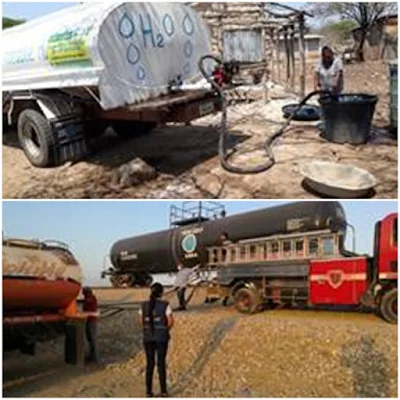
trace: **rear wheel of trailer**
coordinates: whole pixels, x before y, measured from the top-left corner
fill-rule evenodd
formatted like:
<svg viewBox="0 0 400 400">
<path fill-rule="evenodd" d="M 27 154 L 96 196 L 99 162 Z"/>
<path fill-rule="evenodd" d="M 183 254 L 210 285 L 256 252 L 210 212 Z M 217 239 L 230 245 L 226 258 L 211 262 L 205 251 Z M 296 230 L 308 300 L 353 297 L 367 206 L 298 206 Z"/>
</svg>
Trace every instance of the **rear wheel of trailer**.
<svg viewBox="0 0 400 400">
<path fill-rule="evenodd" d="M 18 119 L 18 139 L 26 156 L 33 165 L 39 167 L 47 167 L 52 165 L 54 161 L 54 138 L 51 126 L 49 122 L 39 111 L 32 109 L 27 109 L 22 111 Z"/>
</svg>

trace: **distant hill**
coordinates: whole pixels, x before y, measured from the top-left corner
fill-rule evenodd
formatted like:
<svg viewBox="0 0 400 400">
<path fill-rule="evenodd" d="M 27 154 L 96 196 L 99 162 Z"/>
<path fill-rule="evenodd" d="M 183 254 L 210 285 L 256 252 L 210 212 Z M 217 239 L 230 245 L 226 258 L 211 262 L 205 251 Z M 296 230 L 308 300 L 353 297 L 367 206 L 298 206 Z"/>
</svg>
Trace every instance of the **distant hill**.
<svg viewBox="0 0 400 400">
<path fill-rule="evenodd" d="M 3 17 L 2 20 L 2 29 L 5 29 L 18 25 L 22 24 L 26 21 L 22 20 L 17 20 L 5 17 Z"/>
</svg>

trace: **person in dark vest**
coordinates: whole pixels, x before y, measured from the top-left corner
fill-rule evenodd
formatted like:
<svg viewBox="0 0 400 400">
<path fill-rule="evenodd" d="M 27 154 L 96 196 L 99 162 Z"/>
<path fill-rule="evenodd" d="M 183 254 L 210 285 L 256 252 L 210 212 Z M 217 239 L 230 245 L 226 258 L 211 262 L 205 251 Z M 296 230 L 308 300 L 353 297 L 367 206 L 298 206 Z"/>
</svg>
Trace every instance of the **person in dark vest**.
<svg viewBox="0 0 400 400">
<path fill-rule="evenodd" d="M 85 361 L 90 362 L 99 363 L 99 356 L 97 342 L 97 317 L 99 316 L 97 303 L 97 299 L 90 287 L 84 287 L 82 291 L 84 297 L 83 304 L 83 312 L 87 315 L 86 326 L 86 338 L 89 345 L 89 354 Z"/>
<path fill-rule="evenodd" d="M 170 330 L 174 323 L 171 307 L 168 302 L 161 299 L 164 291 L 163 286 L 159 283 L 154 283 L 151 287 L 151 292 L 150 299 L 142 304 L 139 313 L 143 329 L 143 340 L 146 356 L 146 391 L 147 397 L 153 397 L 153 391 L 152 387 L 155 364 L 157 357 L 157 366 L 161 392 L 160 397 L 168 397 L 167 384 L 166 360 L 170 335 Z"/>
</svg>

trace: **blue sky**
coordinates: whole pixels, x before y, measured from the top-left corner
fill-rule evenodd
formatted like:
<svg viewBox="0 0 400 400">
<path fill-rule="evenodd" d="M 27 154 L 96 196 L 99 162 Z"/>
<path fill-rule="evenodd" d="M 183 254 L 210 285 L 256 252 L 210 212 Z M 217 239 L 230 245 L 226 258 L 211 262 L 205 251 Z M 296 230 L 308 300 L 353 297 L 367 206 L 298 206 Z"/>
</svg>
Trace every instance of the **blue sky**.
<svg viewBox="0 0 400 400">
<path fill-rule="evenodd" d="M 3 232 L 4 236 L 32 239 L 55 239 L 67 243 L 80 262 L 85 271 L 86 284 L 105 284 L 106 280 L 101 282 L 100 275 L 104 259 L 113 243 L 117 240 L 159 230 L 167 229 L 169 222 L 169 209 L 171 204 L 180 205 L 181 202 L 147 201 L 9 201 L 3 201 Z M 372 254 L 374 223 L 390 212 L 397 212 L 397 203 L 393 201 L 363 201 L 361 202 L 342 202 L 346 212 L 348 221 L 357 227 L 357 252 Z M 276 205 L 283 203 L 278 201 L 224 201 L 228 215 Z"/>
<path fill-rule="evenodd" d="M 58 10 L 78 4 L 77 2 L 51 2 L 47 3 L 41 2 L 35 2 L 31 3 L 23 2 L 2 2 L 2 8 L 3 16 L 12 17 L 10 18 L 30 19 L 38 17 Z M 283 4 L 289 5 L 293 7 L 301 8 L 304 2 L 283 2 Z"/>
</svg>

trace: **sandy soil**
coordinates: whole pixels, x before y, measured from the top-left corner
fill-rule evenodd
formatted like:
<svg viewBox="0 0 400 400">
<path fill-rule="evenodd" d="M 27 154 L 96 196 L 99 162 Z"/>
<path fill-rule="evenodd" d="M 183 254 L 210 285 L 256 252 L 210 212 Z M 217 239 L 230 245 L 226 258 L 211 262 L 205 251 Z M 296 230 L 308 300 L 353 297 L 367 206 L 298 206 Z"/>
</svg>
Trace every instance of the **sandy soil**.
<svg viewBox="0 0 400 400">
<path fill-rule="evenodd" d="M 277 163 L 270 171 L 256 175 L 240 175 L 228 173 L 221 168 L 217 155 L 219 115 L 213 116 L 194 121 L 193 126 L 171 126 L 157 129 L 148 135 L 134 137 L 130 140 L 122 142 L 110 131 L 103 137 L 95 142 L 94 154 L 82 162 L 51 169 L 39 169 L 31 166 L 18 146 L 15 131 L 3 135 L 3 198 L 239 198 L 314 198 L 319 196 L 302 185 L 303 180 L 299 173 L 300 165 L 316 158 L 350 164 L 364 168 L 376 176 L 379 182 L 377 188 L 367 196 L 378 198 L 397 198 L 397 141 L 387 137 L 381 129 L 389 124 L 389 89 L 388 68 L 383 62 L 370 62 L 362 65 L 348 65 L 345 73 L 347 91 L 354 92 L 362 91 L 379 94 L 380 98 L 374 120 L 375 130 L 374 140 L 363 146 L 336 145 L 323 140 L 314 124 L 296 123 L 276 144 L 274 148 Z M 265 161 L 264 153 L 258 150 L 268 136 L 282 125 L 281 106 L 294 101 L 277 88 L 271 92 L 275 99 L 266 105 L 260 102 L 230 106 L 228 117 L 231 136 L 230 146 L 236 146 L 239 154 L 233 161 L 240 165 L 250 165 Z M 157 176 L 136 186 L 115 185 L 115 175 L 118 168 L 138 158 L 157 170 Z M 307 90 L 311 90 L 312 74 L 310 70 Z M 286 96 L 283 100 L 275 98 Z"/>
<path fill-rule="evenodd" d="M 345 312 L 282 309 L 264 312 L 253 316 L 244 316 L 229 308 L 224 308 L 217 304 L 203 305 L 204 293 L 198 291 L 188 313 L 177 313 L 168 356 L 168 377 L 171 395 L 175 397 L 397 397 L 397 343 L 398 335 L 397 326 L 389 325 L 374 315 L 355 311 Z M 134 311 L 127 311 L 99 322 L 99 338 L 103 363 L 97 367 L 68 367 L 62 364 L 62 340 L 40 345 L 35 359 L 12 352 L 4 356 L 3 376 L 3 392 L 5 397 L 144 397 L 144 356 L 141 345 L 140 329 L 136 325 Z M 102 302 L 118 301 L 136 301 L 146 298 L 146 290 L 119 290 L 111 289 L 96 291 Z"/>
</svg>

